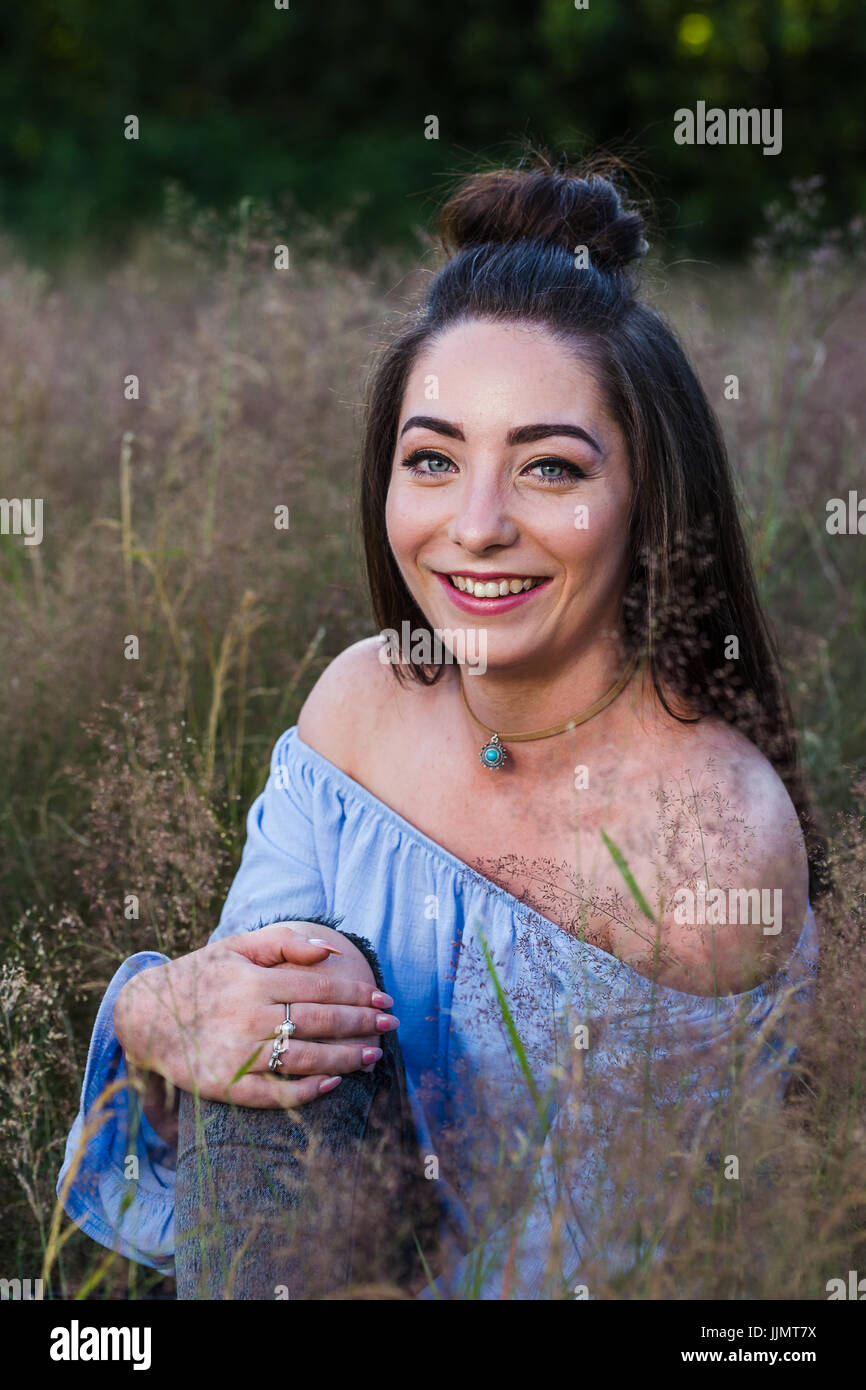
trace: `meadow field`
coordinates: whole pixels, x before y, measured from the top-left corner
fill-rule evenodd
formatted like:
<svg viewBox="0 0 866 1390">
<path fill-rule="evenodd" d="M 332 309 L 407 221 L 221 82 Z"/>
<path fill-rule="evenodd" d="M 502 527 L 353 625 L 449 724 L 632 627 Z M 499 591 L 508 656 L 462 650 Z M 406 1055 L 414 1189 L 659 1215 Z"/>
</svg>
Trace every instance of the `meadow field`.
<svg viewBox="0 0 866 1390">
<path fill-rule="evenodd" d="M 139 1297 L 155 1283 L 150 1273 L 106 1252 L 55 1222 L 55 1188 L 66 1134 L 76 1112 L 90 1029 L 102 991 L 123 957 L 150 946 L 174 955 L 203 944 L 215 924 L 243 844 L 245 814 L 266 776 L 271 748 L 327 662 L 350 642 L 371 633 L 357 522 L 357 467 L 367 364 L 436 261 L 430 242 L 362 264 L 341 252 L 341 228 L 299 223 L 291 234 L 289 268 L 274 269 L 274 246 L 285 239 L 269 208 L 247 201 L 221 219 L 173 200 L 159 229 L 147 231 L 123 260 L 36 269 L 8 246 L 0 250 L 0 496 L 43 499 L 42 544 L 0 535 L 0 826 L 0 1008 L 0 1270 L 23 1279 L 44 1273 L 52 1290 L 92 1297 Z M 830 849 L 835 892 L 821 906 L 823 945 L 815 1014 L 786 1105 L 753 1133 L 772 1183 L 720 1183 L 706 1220 L 686 1198 L 695 1173 L 686 1162 L 665 1193 L 666 1259 L 640 1264 L 619 1284 L 596 1283 L 614 1297 L 825 1298 L 826 1280 L 866 1269 L 866 714 L 862 689 L 866 638 L 866 537 L 827 531 L 828 501 L 865 491 L 866 354 L 862 227 L 813 236 L 816 188 L 799 187 L 743 264 L 649 262 L 643 274 L 651 299 L 674 321 L 694 359 L 729 442 L 764 600 L 787 673 L 807 782 Z"/>
</svg>

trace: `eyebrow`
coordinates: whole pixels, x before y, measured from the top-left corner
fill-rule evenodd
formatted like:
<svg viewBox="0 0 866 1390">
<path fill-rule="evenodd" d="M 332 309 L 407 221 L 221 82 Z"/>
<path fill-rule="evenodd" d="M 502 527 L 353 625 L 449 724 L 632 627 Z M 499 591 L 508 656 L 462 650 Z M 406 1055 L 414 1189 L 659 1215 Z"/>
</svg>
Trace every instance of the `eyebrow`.
<svg viewBox="0 0 866 1390">
<path fill-rule="evenodd" d="M 603 450 L 596 440 L 583 428 L 569 423 L 540 423 L 515 428 L 507 432 L 506 441 L 509 446 L 533 443 L 545 438 L 560 436 L 572 437 L 585 441 L 601 455 Z M 444 436 L 465 442 L 465 435 L 459 426 L 451 422 L 434 417 L 424 416 L 413 416 L 408 419 L 400 432 L 400 437 L 412 428 L 425 428 Z"/>
</svg>

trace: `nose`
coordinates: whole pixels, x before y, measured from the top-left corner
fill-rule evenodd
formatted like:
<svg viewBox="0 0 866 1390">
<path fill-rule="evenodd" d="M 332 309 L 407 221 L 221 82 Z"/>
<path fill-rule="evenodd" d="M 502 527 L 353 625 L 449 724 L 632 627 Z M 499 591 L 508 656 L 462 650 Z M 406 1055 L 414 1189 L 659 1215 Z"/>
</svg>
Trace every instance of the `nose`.
<svg viewBox="0 0 866 1390">
<path fill-rule="evenodd" d="M 449 540 L 469 552 L 479 555 L 489 549 L 513 545 L 519 536 L 518 527 L 509 513 L 498 476 L 493 471 L 470 470 L 454 493 L 456 506 L 448 528 Z"/>
</svg>

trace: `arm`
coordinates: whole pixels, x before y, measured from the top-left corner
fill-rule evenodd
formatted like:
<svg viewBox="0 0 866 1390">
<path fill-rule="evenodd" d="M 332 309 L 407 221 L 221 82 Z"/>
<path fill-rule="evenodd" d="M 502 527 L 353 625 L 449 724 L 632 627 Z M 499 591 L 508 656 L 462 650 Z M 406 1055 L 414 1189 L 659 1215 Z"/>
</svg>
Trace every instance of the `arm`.
<svg viewBox="0 0 866 1390">
<path fill-rule="evenodd" d="M 124 963 L 112 981 L 100 1007 L 90 1049 L 79 1117 L 69 1137 L 57 1192 L 70 1215 L 96 1240 L 152 1267 L 165 1268 L 172 1249 L 174 1146 L 173 1119 L 164 1102 L 165 1086 L 240 1105 L 271 1108 L 297 1107 L 331 1089 L 344 1074 L 371 1063 L 364 1050 L 378 1044 L 389 996 L 380 994 L 364 956 L 332 929 L 303 924 L 277 924 L 217 942 L 172 962 L 149 952 Z M 281 1076 L 267 1070 L 274 1038 L 287 999 L 303 1001 L 292 1009 L 299 1035 L 288 1043 Z M 157 1100 L 150 1117 L 142 1108 L 137 1086 L 143 1080 Z M 114 1011 L 119 1013 L 120 1037 L 115 1030 Z"/>
<path fill-rule="evenodd" d="M 157 1072 L 138 1068 L 131 1053 L 131 1039 L 135 1032 L 136 1005 L 141 996 L 138 971 L 127 979 L 117 994 L 113 1012 L 114 1032 L 123 1052 L 123 1061 L 131 1080 L 136 1086 L 141 1112 L 151 1130 L 171 1149 L 175 1149 L 177 1140 L 178 1090 L 167 1084 L 164 1077 Z M 163 958 L 164 963 L 168 963 L 168 958 Z"/>
<path fill-rule="evenodd" d="M 335 961 L 351 962 L 352 947 L 339 958 L 327 945 L 318 947 L 291 928 L 260 925 L 326 913 L 327 897 L 318 860 L 310 792 L 287 756 L 285 736 L 275 747 L 268 785 L 249 811 L 245 852 L 211 945 L 174 962 L 155 952 L 142 953 L 121 965 L 101 1003 L 89 1051 L 80 1113 L 70 1134 L 57 1188 L 62 1205 L 94 1240 L 155 1268 L 170 1269 L 173 1249 L 174 1155 L 172 1087 L 199 1088 L 204 1096 L 252 1106 L 301 1104 L 318 1094 L 321 1081 L 370 1063 L 361 1050 L 378 1042 L 377 1017 L 394 1002 L 374 991 L 363 955 L 353 981 L 336 979 Z M 292 1073 L 303 1078 L 291 1083 L 267 1071 L 273 1037 L 285 999 L 312 1001 L 293 1013 L 301 1022 L 303 1007 L 319 1008 L 312 1039 L 333 1036 L 335 1045 L 293 1043 Z M 330 928 L 310 929 L 306 937 L 328 938 Z M 233 1088 L 231 1079 L 251 1061 L 252 1067 Z M 107 1088 L 114 1091 L 103 1108 L 99 1100 Z"/>
</svg>

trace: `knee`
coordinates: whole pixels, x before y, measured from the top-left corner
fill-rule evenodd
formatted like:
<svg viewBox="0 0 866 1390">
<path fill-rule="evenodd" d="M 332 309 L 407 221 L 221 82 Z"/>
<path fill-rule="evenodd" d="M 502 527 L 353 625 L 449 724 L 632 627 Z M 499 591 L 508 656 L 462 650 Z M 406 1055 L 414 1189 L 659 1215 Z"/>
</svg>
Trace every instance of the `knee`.
<svg viewBox="0 0 866 1390">
<path fill-rule="evenodd" d="M 304 1128 L 282 1109 L 248 1108 L 224 1101 L 210 1100 L 181 1091 L 178 1120 L 177 1173 L 191 1171 L 207 1156 L 207 1163 L 233 1169 L 249 1162 L 250 1156 L 265 1152 L 278 1152 L 284 1148 L 295 1146 L 304 1140 Z"/>
</svg>

